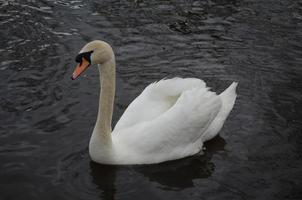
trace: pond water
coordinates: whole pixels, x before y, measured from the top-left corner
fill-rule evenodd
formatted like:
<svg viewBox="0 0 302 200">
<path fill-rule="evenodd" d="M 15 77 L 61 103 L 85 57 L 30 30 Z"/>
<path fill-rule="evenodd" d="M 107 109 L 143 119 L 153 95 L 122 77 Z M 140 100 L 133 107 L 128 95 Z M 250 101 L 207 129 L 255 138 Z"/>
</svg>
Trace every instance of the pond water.
<svg viewBox="0 0 302 200">
<path fill-rule="evenodd" d="M 0 147 L 0 199 L 10 200 L 21 199 L 75 199 L 255 199 L 302 199 L 302 132 L 301 112 L 302 86 L 302 1 L 298 0 L 156 0 L 131 0 L 125 1 L 85 0 L 1 0 L 0 11 Z M 115 124 L 128 104 L 150 83 L 165 77 L 195 77 L 203 79 L 214 91 L 221 92 L 233 81 L 239 81 L 237 101 L 219 136 L 207 143 L 204 154 L 162 164 L 147 166 L 105 166 L 92 162 L 88 154 L 88 143 L 96 118 L 98 102 L 99 82 L 97 69 L 92 67 L 81 77 L 75 81 L 69 80 L 75 65 L 74 58 L 84 44 L 95 39 L 102 39 L 113 45 L 117 61 L 117 86 L 114 117 Z"/>
</svg>

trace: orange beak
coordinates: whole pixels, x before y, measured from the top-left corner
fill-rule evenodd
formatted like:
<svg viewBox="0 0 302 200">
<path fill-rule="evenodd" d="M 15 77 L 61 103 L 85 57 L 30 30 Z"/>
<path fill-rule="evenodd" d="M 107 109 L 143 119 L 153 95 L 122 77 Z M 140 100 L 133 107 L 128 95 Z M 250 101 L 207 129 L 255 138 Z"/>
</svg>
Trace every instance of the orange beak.
<svg viewBox="0 0 302 200">
<path fill-rule="evenodd" d="M 73 80 L 75 79 L 87 69 L 90 64 L 85 58 L 82 58 L 82 62 L 78 64 L 72 75 L 71 79 Z"/>
</svg>

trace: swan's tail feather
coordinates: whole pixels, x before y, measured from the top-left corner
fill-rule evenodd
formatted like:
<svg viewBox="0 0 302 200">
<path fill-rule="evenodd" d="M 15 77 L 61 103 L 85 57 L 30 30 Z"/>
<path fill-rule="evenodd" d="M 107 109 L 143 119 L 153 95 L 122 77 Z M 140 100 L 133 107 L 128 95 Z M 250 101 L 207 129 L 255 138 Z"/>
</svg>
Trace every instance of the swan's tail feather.
<svg viewBox="0 0 302 200">
<path fill-rule="evenodd" d="M 229 112 L 233 106 L 235 102 L 236 96 L 237 98 L 236 90 L 238 83 L 239 82 L 233 82 L 228 88 L 219 95 L 222 99 L 223 103 L 224 103 L 230 107 Z"/>
<path fill-rule="evenodd" d="M 222 102 L 222 107 L 221 109 L 207 130 L 202 136 L 202 138 L 201 138 L 203 142 L 211 139 L 216 136 L 221 129 L 225 121 L 233 107 L 237 96 L 236 91 L 237 86 L 238 84 L 237 82 L 233 82 L 228 88 L 219 95 Z"/>
</svg>

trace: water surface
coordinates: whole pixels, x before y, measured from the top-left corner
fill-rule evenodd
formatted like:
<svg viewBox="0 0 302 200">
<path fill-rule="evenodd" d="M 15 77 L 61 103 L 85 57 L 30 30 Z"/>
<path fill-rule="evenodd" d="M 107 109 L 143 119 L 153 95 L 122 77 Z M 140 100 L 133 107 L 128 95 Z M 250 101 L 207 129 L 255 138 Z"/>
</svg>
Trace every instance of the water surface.
<svg viewBox="0 0 302 200">
<path fill-rule="evenodd" d="M 0 157 L 0 199 L 192 199 L 302 199 L 302 147 L 301 125 L 302 73 L 302 1 L 292 0 L 242 0 L 210 0 L 206 1 L 182 0 L 131 0 L 127 1 L 79 0 L 74 1 L 62 0 L 2 0 L 0 7 Z M 117 66 L 117 89 L 114 119 L 115 124 L 128 105 L 148 84 L 165 77 L 195 77 L 203 79 L 214 91 L 221 92 L 233 81 L 239 81 L 237 101 L 219 136 L 207 143 L 205 154 L 152 166 L 105 166 L 91 162 L 88 153 L 88 142 L 96 119 L 99 87 L 97 69 L 91 67 L 79 80 L 71 81 L 70 76 L 75 66 L 74 57 L 84 44 L 95 39 L 101 39 L 109 42 L 116 52 Z"/>
</svg>

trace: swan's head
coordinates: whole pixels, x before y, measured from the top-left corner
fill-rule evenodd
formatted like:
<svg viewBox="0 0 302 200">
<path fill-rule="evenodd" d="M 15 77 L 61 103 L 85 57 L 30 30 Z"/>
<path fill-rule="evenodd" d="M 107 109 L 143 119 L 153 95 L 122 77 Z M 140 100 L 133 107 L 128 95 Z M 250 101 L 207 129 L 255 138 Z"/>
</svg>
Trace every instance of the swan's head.
<svg viewBox="0 0 302 200">
<path fill-rule="evenodd" d="M 96 40 L 86 44 L 80 51 L 78 55 L 77 55 L 75 59 L 78 64 L 71 77 L 73 80 L 75 79 L 81 74 L 90 66 L 95 64 L 99 64 L 101 65 L 113 59 L 114 58 L 114 54 L 112 49 L 110 45 L 104 41 Z"/>
</svg>

